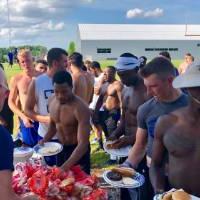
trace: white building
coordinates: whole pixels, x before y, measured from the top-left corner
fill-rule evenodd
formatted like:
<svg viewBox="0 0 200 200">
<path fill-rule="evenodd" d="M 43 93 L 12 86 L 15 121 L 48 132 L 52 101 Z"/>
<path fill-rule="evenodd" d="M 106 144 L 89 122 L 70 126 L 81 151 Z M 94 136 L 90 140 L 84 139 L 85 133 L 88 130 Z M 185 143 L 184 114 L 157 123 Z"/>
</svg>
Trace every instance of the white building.
<svg viewBox="0 0 200 200">
<path fill-rule="evenodd" d="M 158 24 L 160 25 L 150 24 L 141 25 L 133 24 L 78 24 L 78 49 L 84 56 L 84 58 L 89 58 L 94 60 L 111 59 L 115 59 L 121 54 L 126 52 L 130 52 L 139 57 L 143 55 L 150 59 L 158 55 L 162 51 L 168 51 L 173 59 L 183 59 L 185 53 L 190 53 L 196 58 L 200 57 L 200 25 L 170 25 Z"/>
</svg>

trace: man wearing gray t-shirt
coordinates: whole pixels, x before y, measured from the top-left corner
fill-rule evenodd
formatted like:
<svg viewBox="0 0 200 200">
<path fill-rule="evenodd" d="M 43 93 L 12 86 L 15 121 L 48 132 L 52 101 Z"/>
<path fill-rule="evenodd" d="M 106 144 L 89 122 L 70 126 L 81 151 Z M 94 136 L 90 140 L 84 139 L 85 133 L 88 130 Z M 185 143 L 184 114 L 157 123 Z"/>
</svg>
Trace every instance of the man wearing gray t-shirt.
<svg viewBox="0 0 200 200">
<path fill-rule="evenodd" d="M 150 192 L 147 196 L 147 199 L 150 200 L 153 195 L 149 181 L 148 172 L 148 168 L 151 162 L 152 146 L 154 135 L 154 130 L 157 119 L 161 116 L 182 107 L 186 106 L 188 101 L 187 96 L 183 94 L 180 90 L 173 88 L 172 84 L 174 77 L 174 66 L 170 61 L 165 58 L 161 57 L 155 58 L 140 70 L 140 74 L 144 79 L 144 83 L 147 89 L 148 95 L 154 97 L 142 105 L 140 107 L 137 114 L 138 126 L 136 134 L 136 140 L 134 145 L 131 150 L 127 159 L 123 165 L 135 168 L 136 169 L 147 153 L 147 164 L 146 183 L 148 188 L 150 188 Z"/>
</svg>

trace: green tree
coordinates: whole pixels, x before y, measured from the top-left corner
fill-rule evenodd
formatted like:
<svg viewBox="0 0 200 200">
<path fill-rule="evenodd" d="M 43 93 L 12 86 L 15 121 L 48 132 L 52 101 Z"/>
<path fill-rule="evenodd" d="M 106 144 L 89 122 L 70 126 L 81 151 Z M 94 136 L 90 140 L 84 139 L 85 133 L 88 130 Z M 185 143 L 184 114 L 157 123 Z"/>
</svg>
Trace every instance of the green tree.
<svg viewBox="0 0 200 200">
<path fill-rule="evenodd" d="M 75 52 L 76 48 L 75 46 L 75 42 L 71 41 L 69 44 L 68 51 L 67 51 L 69 55 L 70 55 Z"/>
</svg>

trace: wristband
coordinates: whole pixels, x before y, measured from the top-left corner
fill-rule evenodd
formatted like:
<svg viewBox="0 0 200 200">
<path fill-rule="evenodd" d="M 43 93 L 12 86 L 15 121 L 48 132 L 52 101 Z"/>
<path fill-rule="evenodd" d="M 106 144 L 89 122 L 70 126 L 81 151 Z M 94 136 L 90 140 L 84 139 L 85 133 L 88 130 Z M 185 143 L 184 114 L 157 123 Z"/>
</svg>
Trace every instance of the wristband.
<svg viewBox="0 0 200 200">
<path fill-rule="evenodd" d="M 134 167 L 131 163 L 131 161 L 130 163 L 127 159 L 122 165 L 123 166 L 129 167 L 134 169 Z"/>
</svg>

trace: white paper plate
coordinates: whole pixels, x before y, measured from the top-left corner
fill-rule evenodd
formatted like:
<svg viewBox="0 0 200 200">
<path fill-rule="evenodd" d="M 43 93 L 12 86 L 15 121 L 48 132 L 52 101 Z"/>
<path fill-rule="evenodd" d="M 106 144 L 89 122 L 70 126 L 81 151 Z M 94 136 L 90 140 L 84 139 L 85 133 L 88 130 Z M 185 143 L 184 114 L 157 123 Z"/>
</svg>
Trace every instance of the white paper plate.
<svg viewBox="0 0 200 200">
<path fill-rule="evenodd" d="M 107 146 L 109 144 L 111 144 L 115 142 L 116 141 L 108 141 L 106 142 L 105 142 L 103 146 L 105 151 L 109 154 L 112 155 L 120 157 L 127 157 L 129 152 L 132 147 L 133 146 L 129 145 L 125 147 L 123 147 L 119 149 L 108 149 Z"/>
<path fill-rule="evenodd" d="M 153 199 L 154 200 L 162 200 L 162 194 L 158 194 L 160 195 L 155 195 Z M 191 200 L 200 200 L 200 198 L 196 197 L 197 196 L 189 195 L 191 196 Z"/>
<path fill-rule="evenodd" d="M 44 145 L 37 145 L 34 147 L 34 151 L 38 154 L 42 156 L 49 156 L 56 155 L 62 151 L 63 147 L 60 143 L 54 142 L 48 142 L 44 143 Z"/>
<path fill-rule="evenodd" d="M 18 148 L 14 148 L 14 157 L 25 157 L 29 155 L 31 157 L 33 153 L 33 149 L 29 147 L 16 147 Z"/>
<path fill-rule="evenodd" d="M 122 188 L 136 188 L 140 187 L 144 184 L 145 180 L 144 176 L 138 173 L 137 173 L 133 176 L 134 182 L 135 183 L 131 185 L 129 184 L 125 184 L 121 181 L 113 181 L 108 178 L 107 175 L 111 170 L 108 170 L 103 173 L 103 177 L 106 183 L 107 183 L 113 186 L 113 187 Z"/>
</svg>

